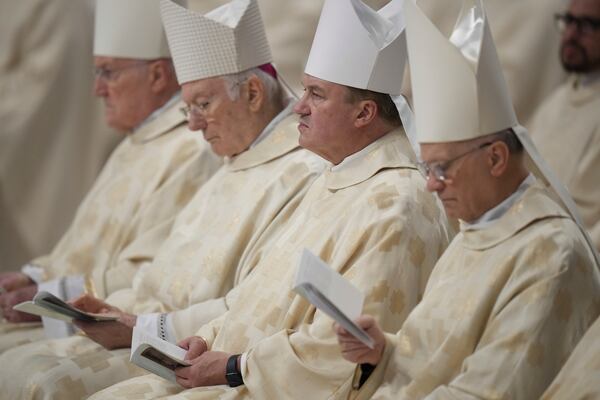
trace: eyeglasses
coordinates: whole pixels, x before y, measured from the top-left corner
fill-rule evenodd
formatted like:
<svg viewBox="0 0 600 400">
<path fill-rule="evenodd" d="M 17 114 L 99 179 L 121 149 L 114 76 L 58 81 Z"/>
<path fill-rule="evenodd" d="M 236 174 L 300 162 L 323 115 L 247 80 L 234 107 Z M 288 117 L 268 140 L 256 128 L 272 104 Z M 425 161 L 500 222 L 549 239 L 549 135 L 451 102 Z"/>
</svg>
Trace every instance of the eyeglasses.
<svg viewBox="0 0 600 400">
<path fill-rule="evenodd" d="M 600 29 L 600 19 L 588 17 L 577 17 L 569 13 L 565 13 L 563 14 L 555 14 L 555 22 L 557 27 L 560 32 L 565 32 L 570 25 L 576 25 L 577 31 L 583 34 L 593 34 Z"/>
<path fill-rule="evenodd" d="M 446 174 L 446 171 L 450 168 L 451 164 L 460 159 L 474 152 L 482 149 L 492 144 L 492 142 L 487 142 L 475 148 L 469 150 L 451 159 L 444 162 L 438 163 L 429 164 L 425 162 L 418 162 L 417 165 L 418 169 L 423 176 L 427 179 L 429 179 L 431 174 L 437 180 L 443 182 L 449 179 Z"/>
<path fill-rule="evenodd" d="M 116 80 L 121 72 L 128 69 L 135 68 L 146 65 L 146 62 L 137 62 L 133 64 L 118 68 L 112 68 L 98 67 L 94 68 L 94 75 L 96 79 L 105 80 L 103 81 L 110 82 Z"/>
<path fill-rule="evenodd" d="M 206 101 L 199 104 L 193 103 L 180 108 L 180 110 L 187 119 L 193 116 L 204 116 L 207 111 L 210 105 L 210 101 Z"/>
<path fill-rule="evenodd" d="M 214 101 L 214 97 L 209 100 L 204 101 L 200 103 L 191 102 L 192 103 L 180 108 L 180 110 L 184 116 L 188 119 L 193 116 L 198 117 L 203 117 L 207 112 Z M 244 78 L 244 79 L 232 81 L 226 81 L 227 89 L 227 94 L 220 93 L 223 95 L 227 95 L 231 100 L 236 100 L 240 92 L 235 92 L 239 86 L 247 82 L 248 78 Z"/>
</svg>

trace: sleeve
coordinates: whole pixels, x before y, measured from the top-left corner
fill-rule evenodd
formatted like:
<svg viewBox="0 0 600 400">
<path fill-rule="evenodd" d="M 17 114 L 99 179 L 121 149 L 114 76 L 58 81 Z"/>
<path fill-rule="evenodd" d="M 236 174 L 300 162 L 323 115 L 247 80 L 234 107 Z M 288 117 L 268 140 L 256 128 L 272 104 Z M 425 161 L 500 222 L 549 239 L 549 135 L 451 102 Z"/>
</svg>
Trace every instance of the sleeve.
<svg viewBox="0 0 600 400">
<path fill-rule="evenodd" d="M 568 254 L 565 258 L 556 252 L 543 255 L 533 251 L 539 266 L 545 264 L 549 269 L 553 263 L 560 263 L 560 269 L 552 275 L 535 266 L 533 258 L 518 268 L 519 278 L 509 282 L 509 289 L 499 296 L 505 299 L 490 317 L 472 354 L 463 361 L 460 373 L 445 385 L 439 386 L 427 396 L 426 400 L 449 399 L 495 399 L 502 398 L 525 399 L 539 398 L 554 378 L 582 336 L 598 314 L 598 275 L 589 261 L 575 254 Z M 541 257 L 547 257 L 544 263 L 539 263 Z"/>
<path fill-rule="evenodd" d="M 352 385 L 355 365 L 342 358 L 330 318 L 316 309 L 295 329 L 283 330 L 259 342 L 248 351 L 246 367 L 243 373 L 246 386 L 252 397 L 279 398 L 314 398 L 347 397 Z M 412 231 L 396 213 L 391 219 L 375 221 L 360 236 L 360 250 L 338 247 L 339 254 L 353 254 L 347 261 L 330 262 L 331 266 L 339 271 L 366 295 L 363 312 L 376 318 L 384 330 L 395 332 L 418 301 L 420 289 L 420 277 L 409 248 L 414 239 Z M 342 240 L 337 242 L 352 247 L 351 240 Z M 277 360 L 275 369 L 272 360 Z"/>
</svg>

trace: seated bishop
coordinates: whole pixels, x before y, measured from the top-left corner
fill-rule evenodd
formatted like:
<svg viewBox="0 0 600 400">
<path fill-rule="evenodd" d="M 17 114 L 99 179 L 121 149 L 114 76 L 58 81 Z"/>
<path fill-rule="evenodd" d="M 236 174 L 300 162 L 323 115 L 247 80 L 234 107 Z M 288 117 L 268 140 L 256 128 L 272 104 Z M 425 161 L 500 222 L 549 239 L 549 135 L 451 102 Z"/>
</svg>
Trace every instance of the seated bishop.
<svg viewBox="0 0 600 400">
<path fill-rule="evenodd" d="M 95 95 L 104 101 L 106 122 L 112 127 L 124 133 L 124 139 L 111 155 L 104 168 L 80 206 L 68 230 L 50 253 L 31 261 L 18 272 L 0 274 L 0 287 L 8 291 L 0 296 L 0 302 L 5 320 L 0 325 L 0 352 L 20 344 L 48 337 L 64 337 L 74 332 L 69 325 L 45 318 L 41 327 L 37 319 L 11 309 L 16 304 L 31 299 L 39 290 L 48 291 L 66 300 L 87 291 L 103 299 L 119 289 L 131 287 L 138 264 L 127 261 L 142 255 L 129 253 L 127 249 L 138 237 L 163 227 L 141 251 L 146 260 L 152 260 L 158 246 L 165 238 L 174 219 L 196 192 L 221 165 L 220 157 L 216 156 L 200 135 L 187 129 L 185 119 L 179 110 L 183 104 L 161 20 L 157 1 L 133 0 L 125 3 L 114 0 L 102 0 L 97 4 L 94 43 Z"/>
<path fill-rule="evenodd" d="M 344 358 L 358 364 L 351 399 L 539 399 L 585 332 L 600 313 L 600 281 L 598 258 L 569 195 L 540 156 L 527 133 L 517 122 L 499 64 L 482 1 L 467 1 L 449 40 L 432 24 L 413 1 L 405 2 L 408 47 L 418 139 L 421 145 L 422 171 L 428 178 L 427 188 L 439 196 L 448 215 L 461 219 L 460 231 L 434 268 L 423 298 L 396 334 L 390 334 L 374 317 L 362 316 L 357 322 L 375 338 L 375 349 L 367 348 L 338 326 L 336 330 Z"/>
<path fill-rule="evenodd" d="M 356 286 L 365 296 L 364 311 L 375 316 L 388 331 L 397 331 L 409 313 L 419 302 L 431 269 L 451 238 L 452 233 L 440 203 L 426 188 L 426 181 L 417 169 L 417 157 L 411 145 L 411 118 L 405 100 L 399 96 L 406 58 L 402 0 L 395 0 L 376 12 L 358 0 L 327 0 L 324 6 L 302 81 L 305 91 L 294 109 L 299 116 L 300 145 L 330 162 L 331 166 L 313 183 L 295 211 L 284 224 L 271 225 L 262 240 L 270 242 L 238 268 L 252 268 L 252 272 L 227 295 L 228 311 L 200 328 L 196 334 L 180 342 L 192 366 L 176 370 L 177 384 L 152 375 L 127 380 L 95 394 L 92 399 L 178 398 L 195 399 L 310 399 L 343 398 L 351 392 L 354 366 L 342 358 L 337 348 L 331 319 L 292 290 L 301 252 L 307 248 Z M 166 20 L 168 33 L 171 26 L 181 29 L 186 20 Z"/>
<path fill-rule="evenodd" d="M 136 238 L 124 251 L 123 264 L 137 266 L 132 288 L 115 291 L 104 301 L 87 294 L 73 303 L 90 313 L 107 311 L 120 318 L 115 323 L 78 324 L 87 335 L 58 340 L 47 340 L 16 348 L 4 356 L 19 365 L 14 371 L 29 371 L 29 374 L 2 375 L 0 385 L 3 398 L 23 399 L 43 397 L 49 399 L 79 399 L 120 381 L 145 372 L 129 363 L 132 328 L 137 326 L 166 340 L 175 342 L 194 333 L 198 327 L 224 313 L 229 308 L 224 296 L 251 272 L 252 267 L 238 268 L 238 264 L 255 254 L 258 258 L 269 241 L 260 239 L 272 224 L 284 224 L 325 166 L 323 159 L 298 145 L 298 119 L 292 112 L 293 103 L 289 99 L 271 62 L 271 54 L 256 1 L 238 0 L 206 16 L 194 14 L 175 2 L 163 3 L 163 14 L 178 81 L 181 85 L 190 130 L 199 130 L 215 153 L 225 158 L 224 164 L 195 194 L 171 226 L 159 226 Z M 148 7 L 148 0 L 141 0 L 142 10 Z M 194 310 L 195 303 L 203 306 Z M 157 253 L 149 258 L 149 251 Z"/>
</svg>

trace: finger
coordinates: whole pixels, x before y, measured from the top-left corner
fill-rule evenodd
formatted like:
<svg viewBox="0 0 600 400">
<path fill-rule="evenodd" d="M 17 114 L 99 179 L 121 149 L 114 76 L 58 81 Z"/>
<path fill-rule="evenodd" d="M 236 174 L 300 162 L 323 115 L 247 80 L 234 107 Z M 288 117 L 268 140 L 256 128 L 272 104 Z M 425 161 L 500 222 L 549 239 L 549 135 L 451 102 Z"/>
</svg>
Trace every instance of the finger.
<svg viewBox="0 0 600 400">
<path fill-rule="evenodd" d="M 362 328 L 362 329 L 367 330 L 375 326 L 376 325 L 376 321 L 372 316 L 368 315 L 360 315 L 355 321 L 356 324 Z"/>
<path fill-rule="evenodd" d="M 181 386 L 185 388 L 190 388 L 192 387 L 190 382 L 188 379 L 176 377 L 176 382 Z"/>
</svg>

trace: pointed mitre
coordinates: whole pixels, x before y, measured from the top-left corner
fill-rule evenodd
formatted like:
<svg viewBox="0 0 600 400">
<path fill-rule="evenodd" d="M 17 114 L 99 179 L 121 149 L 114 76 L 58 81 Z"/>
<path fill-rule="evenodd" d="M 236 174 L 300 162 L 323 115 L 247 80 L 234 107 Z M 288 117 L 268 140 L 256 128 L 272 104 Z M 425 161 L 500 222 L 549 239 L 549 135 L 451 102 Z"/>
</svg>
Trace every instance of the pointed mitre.
<svg viewBox="0 0 600 400">
<path fill-rule="evenodd" d="M 415 4 L 413 0 L 408 0 L 405 5 L 407 24 L 408 48 L 414 106 L 419 139 L 420 143 L 461 141 L 472 139 L 518 125 L 517 120 L 502 72 L 489 26 L 480 0 L 469 0 L 465 2 L 457 23 L 450 39 L 446 38 Z"/>
<path fill-rule="evenodd" d="M 96 0 L 95 21 L 94 55 L 101 56 L 149 60 L 154 59 L 171 57 L 164 31 L 160 15 L 159 0 Z M 184 0 L 177 1 L 184 4 Z"/>
<path fill-rule="evenodd" d="M 234 0 L 204 15 L 181 6 L 170 0 L 161 0 L 161 13 L 173 57 L 178 80 L 180 84 L 201 79 L 237 73 L 271 62 L 272 58 L 257 0 Z"/>
<path fill-rule="evenodd" d="M 518 123 L 510 98 L 484 8 L 482 0 L 463 0 L 463 8 L 451 36 L 448 40 L 415 4 L 415 0 L 407 0 L 405 4 L 405 14 L 407 21 L 407 44 L 412 85 L 417 135 L 419 143 L 438 143 L 470 140 L 512 128 L 525 150 L 529 167 L 533 174 L 542 181 L 580 227 L 598 263 L 599 258 L 594 245 L 587 233 L 572 197 L 538 152 L 526 129 Z"/>
<path fill-rule="evenodd" d="M 394 95 L 399 95 L 402 84 L 406 55 L 405 25 L 402 8 L 404 0 L 393 0 L 377 12 L 359 0 L 325 0 L 306 67 L 305 73 L 324 80 L 356 88 Z"/>
</svg>

